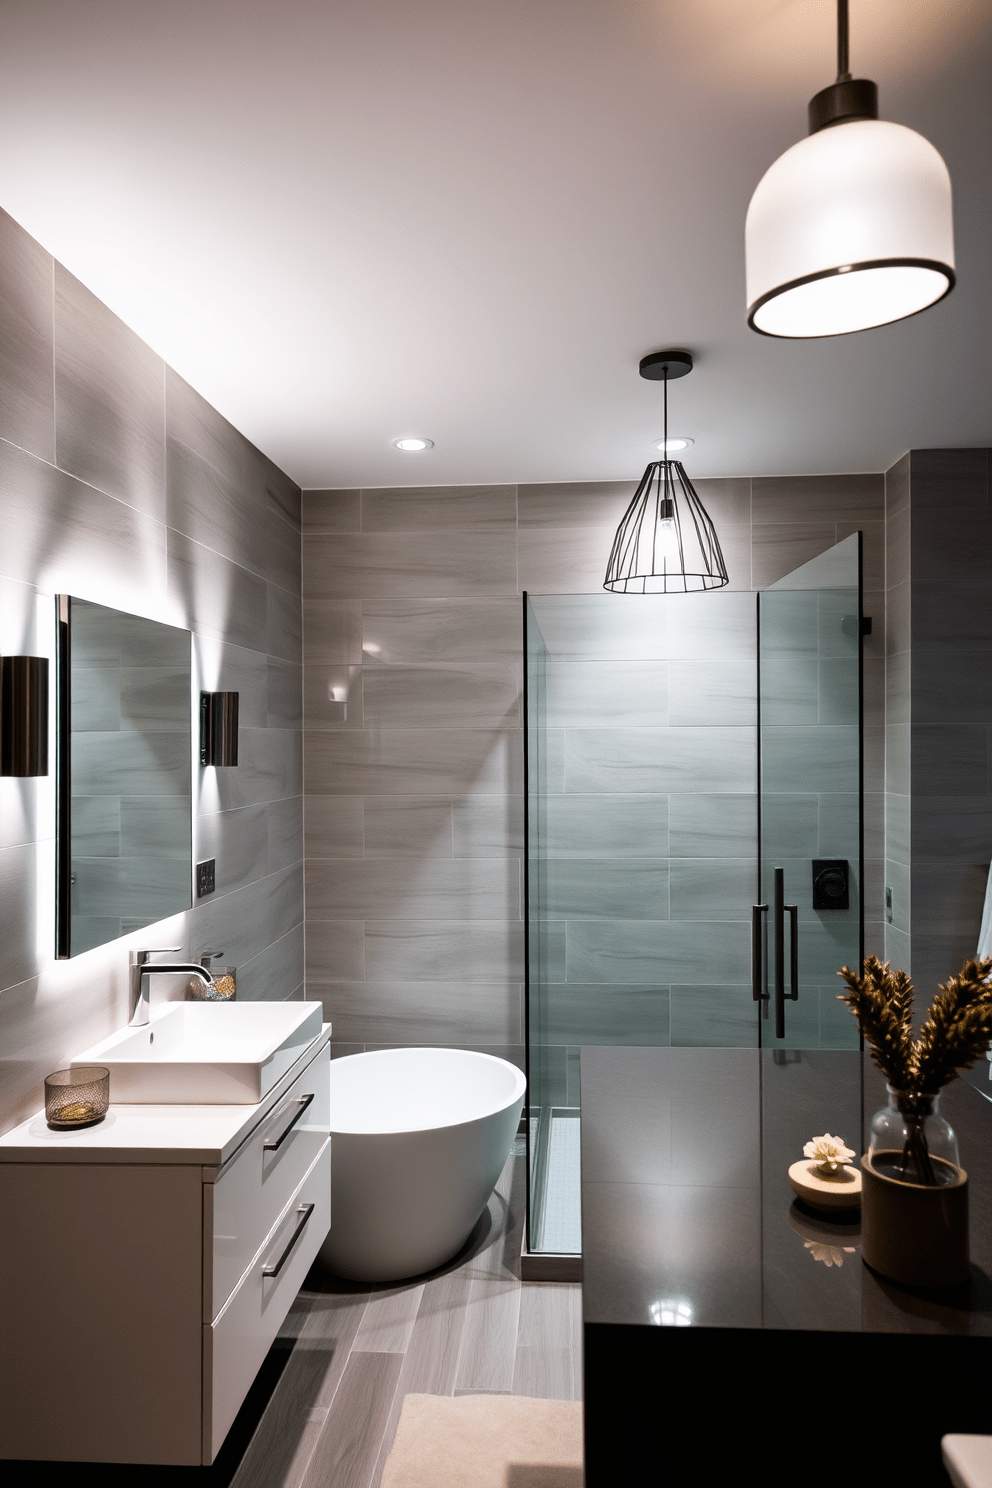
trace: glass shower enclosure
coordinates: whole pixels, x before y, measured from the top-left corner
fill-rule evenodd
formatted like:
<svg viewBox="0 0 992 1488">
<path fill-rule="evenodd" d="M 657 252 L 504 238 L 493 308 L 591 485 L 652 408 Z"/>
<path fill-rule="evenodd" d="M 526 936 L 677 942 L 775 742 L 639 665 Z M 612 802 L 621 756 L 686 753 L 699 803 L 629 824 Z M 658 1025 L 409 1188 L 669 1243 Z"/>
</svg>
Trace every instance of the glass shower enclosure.
<svg viewBox="0 0 992 1488">
<path fill-rule="evenodd" d="M 837 997 L 840 966 L 860 967 L 863 951 L 863 825 L 861 537 L 855 534 L 764 590 L 677 595 L 524 595 L 528 1141 L 528 1250 L 531 1256 L 574 1257 L 581 1251 L 579 1196 L 580 1110 L 577 1056 L 582 1045 L 710 1045 L 793 1050 L 858 1047 L 857 1026 Z"/>
</svg>

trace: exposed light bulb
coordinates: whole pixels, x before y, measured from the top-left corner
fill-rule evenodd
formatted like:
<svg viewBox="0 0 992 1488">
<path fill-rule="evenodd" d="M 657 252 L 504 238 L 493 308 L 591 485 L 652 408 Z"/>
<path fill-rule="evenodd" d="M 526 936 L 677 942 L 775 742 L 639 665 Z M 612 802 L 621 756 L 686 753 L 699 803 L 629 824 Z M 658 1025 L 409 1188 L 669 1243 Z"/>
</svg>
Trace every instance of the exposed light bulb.
<svg viewBox="0 0 992 1488">
<path fill-rule="evenodd" d="M 679 549 L 678 534 L 675 521 L 672 517 L 665 517 L 659 520 L 656 530 L 656 541 L 658 555 L 668 563 L 678 562 L 679 557 Z"/>
</svg>

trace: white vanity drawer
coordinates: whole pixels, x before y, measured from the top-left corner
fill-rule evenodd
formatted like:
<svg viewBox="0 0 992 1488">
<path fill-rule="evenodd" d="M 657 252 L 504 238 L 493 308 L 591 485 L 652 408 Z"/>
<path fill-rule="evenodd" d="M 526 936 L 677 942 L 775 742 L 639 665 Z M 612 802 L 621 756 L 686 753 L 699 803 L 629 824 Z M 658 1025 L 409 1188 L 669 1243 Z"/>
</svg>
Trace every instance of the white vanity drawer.
<svg viewBox="0 0 992 1488">
<path fill-rule="evenodd" d="M 221 1311 L 255 1254 L 327 1140 L 329 1132 L 329 1046 L 325 1046 L 271 1111 L 267 1114 L 212 1186 L 212 1221 L 207 1203 L 205 1215 L 204 1322 L 209 1322 Z"/>
<path fill-rule="evenodd" d="M 203 1463 L 212 1463 L 330 1227 L 331 1145 L 329 1138 L 218 1318 L 204 1326 L 203 1377 Z"/>
</svg>

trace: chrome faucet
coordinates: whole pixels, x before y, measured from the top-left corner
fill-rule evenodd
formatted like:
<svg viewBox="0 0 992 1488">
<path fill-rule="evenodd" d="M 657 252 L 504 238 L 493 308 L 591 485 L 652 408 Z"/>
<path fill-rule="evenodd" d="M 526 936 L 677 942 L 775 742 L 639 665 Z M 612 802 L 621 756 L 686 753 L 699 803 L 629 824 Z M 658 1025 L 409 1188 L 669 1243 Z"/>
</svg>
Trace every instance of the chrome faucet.
<svg viewBox="0 0 992 1488">
<path fill-rule="evenodd" d="M 150 964 L 148 958 L 156 954 L 170 954 L 180 951 L 178 947 L 159 950 L 131 950 L 129 960 L 129 1027 L 139 1027 L 149 1024 L 149 990 L 147 978 L 151 973 L 187 973 L 198 977 L 206 985 L 211 985 L 213 980 L 209 972 L 202 965 L 195 963 L 162 963 Z"/>
</svg>

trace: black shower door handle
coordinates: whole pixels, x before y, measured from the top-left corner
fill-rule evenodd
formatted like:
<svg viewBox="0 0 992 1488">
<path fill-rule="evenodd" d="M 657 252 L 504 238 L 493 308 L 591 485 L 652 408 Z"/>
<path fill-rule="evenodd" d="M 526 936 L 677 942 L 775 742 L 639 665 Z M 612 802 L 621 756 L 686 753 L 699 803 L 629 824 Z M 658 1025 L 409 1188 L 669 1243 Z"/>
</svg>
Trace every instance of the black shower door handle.
<svg viewBox="0 0 992 1488">
<path fill-rule="evenodd" d="M 781 1039 L 785 1037 L 785 1000 L 798 1001 L 798 906 L 792 905 L 786 906 L 784 902 L 784 869 L 775 867 L 773 901 L 774 949 L 775 1037 Z M 790 992 L 785 992 L 785 915 L 787 911 L 790 919 Z"/>
<path fill-rule="evenodd" d="M 753 904 L 752 909 L 752 955 L 751 976 L 753 1001 L 767 1000 L 769 995 L 767 981 L 767 963 L 765 939 L 766 938 L 768 904 Z"/>
</svg>

